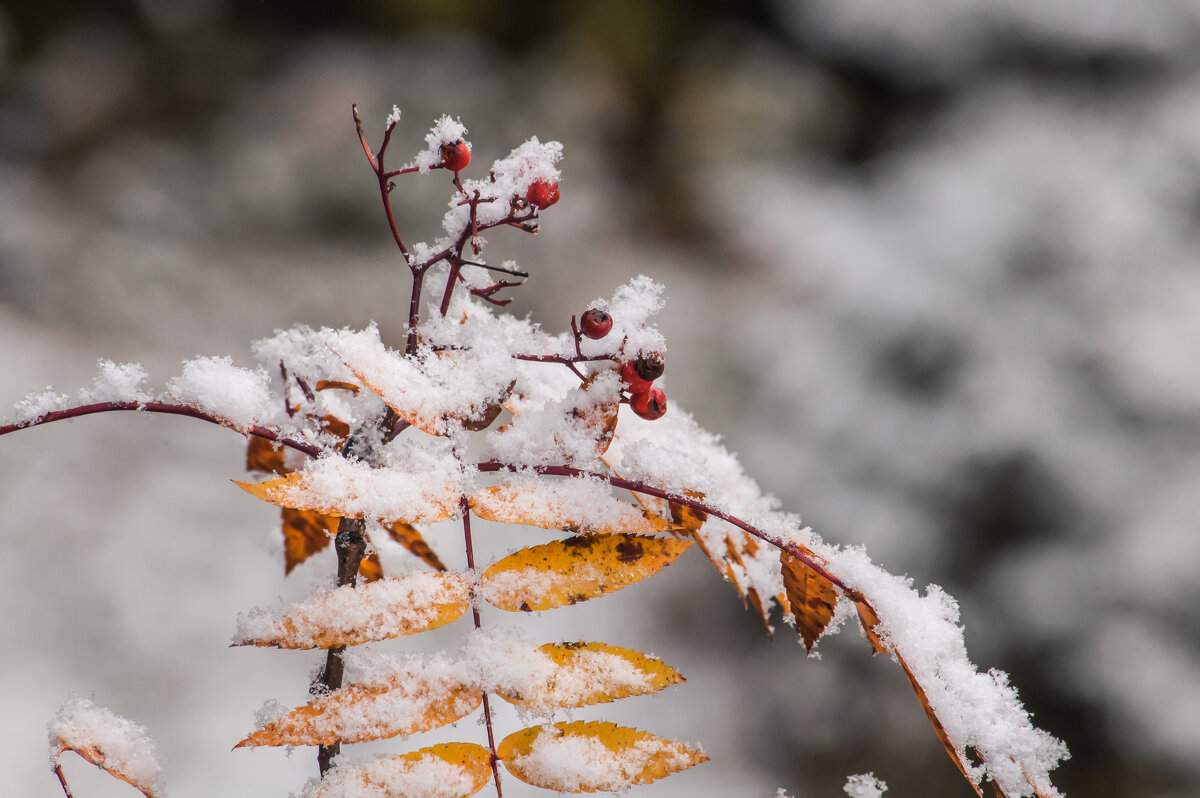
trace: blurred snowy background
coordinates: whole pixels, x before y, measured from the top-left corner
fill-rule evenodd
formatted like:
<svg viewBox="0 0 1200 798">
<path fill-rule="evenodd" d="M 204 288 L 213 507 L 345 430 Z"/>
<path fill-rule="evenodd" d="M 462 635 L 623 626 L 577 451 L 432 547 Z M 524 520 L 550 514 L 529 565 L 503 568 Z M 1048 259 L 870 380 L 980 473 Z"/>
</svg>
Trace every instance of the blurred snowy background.
<svg viewBox="0 0 1200 798">
<path fill-rule="evenodd" d="M 491 258 L 514 257 L 534 275 L 511 308 L 554 329 L 628 277 L 645 271 L 667 285 L 668 395 L 739 452 L 748 471 L 829 540 L 865 544 L 878 562 L 958 596 L 975 662 L 1008 670 L 1036 721 L 1072 747 L 1057 782 L 1069 796 L 1181 798 L 1200 792 L 1200 1 L 858 0 L 531 2 L 253 2 L 249 0 L 0 0 L 0 405 L 50 384 L 66 392 L 91 382 L 97 358 L 143 362 L 159 389 L 187 356 L 226 353 L 249 366 L 249 343 L 283 325 L 379 325 L 399 341 L 408 289 L 351 125 L 349 103 L 358 102 L 374 140 L 394 102 L 405 110 L 391 159 L 415 153 L 436 114 L 462 116 L 480 166 L 532 135 L 565 143 L 563 195 L 538 237 L 493 234 Z M 57 796 L 45 764 L 45 723 L 72 689 L 148 726 L 163 750 L 171 796 L 287 795 L 315 770 L 310 752 L 230 751 L 266 698 L 302 702 L 312 655 L 226 648 L 236 612 L 303 592 L 332 562 L 311 562 L 283 583 L 272 510 L 227 484 L 240 474 L 241 440 L 195 421 L 115 414 L 21 432 L 0 441 L 0 641 L 0 776 L 6 796 Z M 873 771 L 899 796 L 969 796 L 898 670 L 851 632 L 826 640 L 811 661 L 783 627 L 772 644 L 697 552 L 649 583 L 543 620 L 548 635 L 574 634 L 652 649 L 690 678 L 682 688 L 586 713 L 703 743 L 714 762 L 634 794 L 835 797 L 848 774 Z M 394 196 L 409 240 L 434 238 L 447 187 L 434 178 L 404 181 Z M 80 798 L 134 794 L 75 761 L 66 767 Z M 377 747 L 411 751 L 430 738 Z M 468 720 L 449 737 L 479 734 Z"/>
</svg>

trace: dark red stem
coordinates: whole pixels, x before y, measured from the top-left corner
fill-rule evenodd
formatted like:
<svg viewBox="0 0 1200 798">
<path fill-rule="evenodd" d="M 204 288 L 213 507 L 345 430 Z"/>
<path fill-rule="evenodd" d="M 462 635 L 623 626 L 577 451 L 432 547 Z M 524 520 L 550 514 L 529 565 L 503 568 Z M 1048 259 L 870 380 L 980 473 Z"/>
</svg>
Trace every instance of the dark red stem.
<svg viewBox="0 0 1200 798">
<path fill-rule="evenodd" d="M 190 406 L 156 402 L 144 402 L 125 401 L 91 404 L 46 413 L 28 421 L 0 426 L 0 436 L 18 430 L 97 413 L 116 411 L 141 411 L 152 413 L 180 415 L 202 420 L 275 442 L 314 457 L 319 456 L 323 450 L 315 445 L 283 436 L 277 431 L 267 427 L 256 425 L 244 430 L 233 426 L 227 421 Z"/>
<path fill-rule="evenodd" d="M 488 692 L 484 691 L 483 704 L 485 724 L 487 733 L 491 767 L 498 798 L 502 798 L 500 778 L 493 729 Z M 474 570 L 475 566 L 472 537 L 470 525 L 470 505 L 467 497 L 463 496 L 460 500 L 460 508 L 462 513 L 467 566 L 468 570 Z M 476 630 L 481 629 L 481 619 L 477 604 L 472 600 L 472 607 L 474 626 Z"/>
</svg>

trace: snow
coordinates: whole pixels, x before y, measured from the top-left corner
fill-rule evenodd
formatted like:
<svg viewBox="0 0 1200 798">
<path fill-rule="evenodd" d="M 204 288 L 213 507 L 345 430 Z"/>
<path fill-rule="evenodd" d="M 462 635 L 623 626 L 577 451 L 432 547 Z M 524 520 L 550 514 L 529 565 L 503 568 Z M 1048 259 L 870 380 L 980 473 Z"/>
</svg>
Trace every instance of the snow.
<svg viewBox="0 0 1200 798">
<path fill-rule="evenodd" d="M 500 522 L 529 524 L 546 529 L 558 529 L 579 533 L 590 533 L 608 531 L 647 533 L 657 531 L 641 510 L 629 502 L 618 499 L 606 481 L 591 478 L 569 479 L 548 478 L 529 474 L 516 474 L 487 490 L 477 492 L 472 498 L 472 504 L 478 515 Z"/>
<path fill-rule="evenodd" d="M 44 390 L 32 392 L 16 403 L 13 413 L 5 419 L 5 423 L 20 424 L 30 422 L 44 414 L 65 409 L 70 407 L 70 396 L 56 392 L 52 386 L 47 386 Z"/>
<path fill-rule="evenodd" d="M 218 357 L 199 357 L 183 362 L 182 373 L 167 383 L 167 395 L 171 398 L 222 419 L 234 427 L 244 430 L 272 416 L 272 401 L 269 376 L 263 368 L 251 370 L 234 366 L 230 356 Z"/>
<path fill-rule="evenodd" d="M 460 122 L 444 115 L 435 122 L 430 131 L 425 137 L 426 148 L 417 154 L 411 164 L 417 167 L 424 174 L 442 163 L 441 145 L 450 144 L 461 140 L 465 141 L 467 130 Z M 468 149 L 472 146 L 467 142 Z"/>
<path fill-rule="evenodd" d="M 363 760 L 346 760 L 338 757 L 335 767 L 322 779 L 310 781 L 303 798 L 403 798 L 407 796 L 420 796 L 424 798 L 458 798 L 473 794 L 477 782 L 465 768 L 447 761 L 431 753 L 426 753 L 418 758 L 381 756 Z"/>
<path fill-rule="evenodd" d="M 89 752 L 89 758 L 97 757 L 99 766 L 154 794 L 162 794 L 162 767 L 155 744 L 144 727 L 94 703 L 91 699 L 78 695 L 72 695 L 63 702 L 57 714 L 48 726 L 51 749 L 51 765 L 56 764 L 59 756 L 66 749 Z"/>
<path fill-rule="evenodd" d="M 139 363 L 127 363 L 119 364 L 102 359 L 97 361 L 98 373 L 91 387 L 81 389 L 78 393 L 78 400 L 82 404 L 135 401 L 141 403 L 152 401 L 154 395 L 145 389 L 144 384 L 148 378 L 147 370 Z"/>
<path fill-rule="evenodd" d="M 886 783 L 876 779 L 873 773 L 849 776 L 843 790 L 849 798 L 881 798 L 883 793 L 887 791 Z"/>
</svg>

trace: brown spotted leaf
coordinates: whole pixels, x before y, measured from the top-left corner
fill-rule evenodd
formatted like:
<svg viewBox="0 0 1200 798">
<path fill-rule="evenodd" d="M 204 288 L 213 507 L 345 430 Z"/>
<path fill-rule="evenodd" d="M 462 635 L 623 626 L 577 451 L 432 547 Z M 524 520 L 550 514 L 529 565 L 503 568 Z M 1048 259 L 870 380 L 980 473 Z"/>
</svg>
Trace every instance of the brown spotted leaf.
<svg viewBox="0 0 1200 798">
<path fill-rule="evenodd" d="M 613 723 L 576 721 L 558 723 L 524 729 L 506 737 L 497 748 L 497 754 L 509 772 L 522 781 L 541 788 L 574 793 L 623 790 L 632 786 L 649 783 L 708 760 L 707 756 L 680 743 L 629 727 L 620 727 Z"/>
<path fill-rule="evenodd" d="M 465 798 L 478 792 L 492 779 L 491 756 L 487 748 L 469 743 L 444 743 L 399 756 L 384 756 L 362 761 L 340 761 L 303 798 L 341 798 L 346 795 L 399 796 L 419 796 L 423 798 Z"/>
<path fill-rule="evenodd" d="M 786 552 L 781 551 L 780 555 L 787 607 L 795 621 L 796 629 L 809 652 L 832 619 L 837 601 L 837 595 L 832 584 L 828 579 Z"/>
<path fill-rule="evenodd" d="M 482 595 L 490 604 L 509 611 L 545 610 L 575 603 L 619 590 L 657 572 L 674 560 L 690 545 L 690 541 L 671 538 L 615 533 L 578 536 L 519 550 L 489 567 L 482 576 Z"/>
<path fill-rule="evenodd" d="M 315 512 L 285 508 L 281 508 L 282 533 L 284 540 L 285 566 L 285 574 L 289 573 L 298 565 L 327 546 L 337 529 L 338 521 L 336 517 L 323 515 Z"/>
<path fill-rule="evenodd" d="M 614 701 L 621 698 L 652 693 L 685 680 L 680 674 L 661 661 L 635 650 L 596 642 L 588 643 L 579 642 L 542 645 L 539 650 L 554 663 L 554 669 L 545 673 L 545 678 L 522 693 L 511 689 L 498 691 L 501 697 L 519 706 L 541 712 L 548 712 L 561 707 L 577 707 Z"/>
<path fill-rule="evenodd" d="M 652 534 L 669 529 L 671 525 L 613 496 L 605 485 L 582 480 L 541 479 L 492 486 L 477 492 L 470 500 L 473 512 L 481 518 L 502 523 L 521 524 L 552 530 L 562 530 L 578 533 L 605 533 L 618 532 Z"/>
<path fill-rule="evenodd" d="M 238 743 L 235 747 L 329 745 L 339 742 L 353 743 L 411 734 L 439 727 L 455 721 L 476 709 L 482 701 L 482 692 L 449 669 L 431 669 L 419 663 L 398 670 L 385 680 L 353 684 L 316 699 L 267 724 Z"/>
<path fill-rule="evenodd" d="M 234 644 L 299 649 L 324 648 L 354 645 L 419 633 L 451 623 L 461 617 L 470 605 L 470 584 L 461 572 L 432 573 L 422 571 L 356 586 L 345 585 L 276 610 L 259 610 L 240 616 Z"/>
<path fill-rule="evenodd" d="M 415 526 L 404 521 L 397 521 L 385 527 L 390 538 L 435 570 L 445 571 L 446 567 L 440 560 L 425 540 L 420 531 Z"/>
</svg>

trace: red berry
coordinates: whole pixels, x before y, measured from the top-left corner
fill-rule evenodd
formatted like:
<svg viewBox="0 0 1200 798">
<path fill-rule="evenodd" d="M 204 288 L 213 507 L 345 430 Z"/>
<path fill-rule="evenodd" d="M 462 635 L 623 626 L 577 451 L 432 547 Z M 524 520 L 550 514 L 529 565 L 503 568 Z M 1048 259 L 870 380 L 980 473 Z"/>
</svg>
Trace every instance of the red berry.
<svg viewBox="0 0 1200 798">
<path fill-rule="evenodd" d="M 651 389 L 651 384 L 638 375 L 633 361 L 629 361 L 621 364 L 620 375 L 623 382 L 628 388 L 631 394 L 644 393 Z"/>
<path fill-rule="evenodd" d="M 635 392 L 631 398 L 630 405 L 634 412 L 641 417 L 648 420 L 655 420 L 662 417 L 666 413 L 667 407 L 667 400 L 664 392 L 658 388 L 650 388 L 648 391 Z"/>
<path fill-rule="evenodd" d="M 582 315 L 580 321 L 580 330 L 582 334 L 592 339 L 602 339 L 610 332 L 613 325 L 612 317 L 603 310 L 593 308 L 585 311 Z"/>
<path fill-rule="evenodd" d="M 463 169 L 469 164 L 471 157 L 470 149 L 465 141 L 459 140 L 451 143 L 443 143 L 441 146 L 442 166 L 457 173 Z"/>
<path fill-rule="evenodd" d="M 548 182 L 538 178 L 529 185 L 525 198 L 527 203 L 541 210 L 545 209 L 559 201 L 560 195 L 558 184 L 554 182 Z"/>
<path fill-rule="evenodd" d="M 639 377 L 648 383 L 652 382 L 662 375 L 665 369 L 665 364 L 662 354 L 656 351 L 652 351 L 643 355 L 633 362 L 633 367 Z"/>
</svg>

